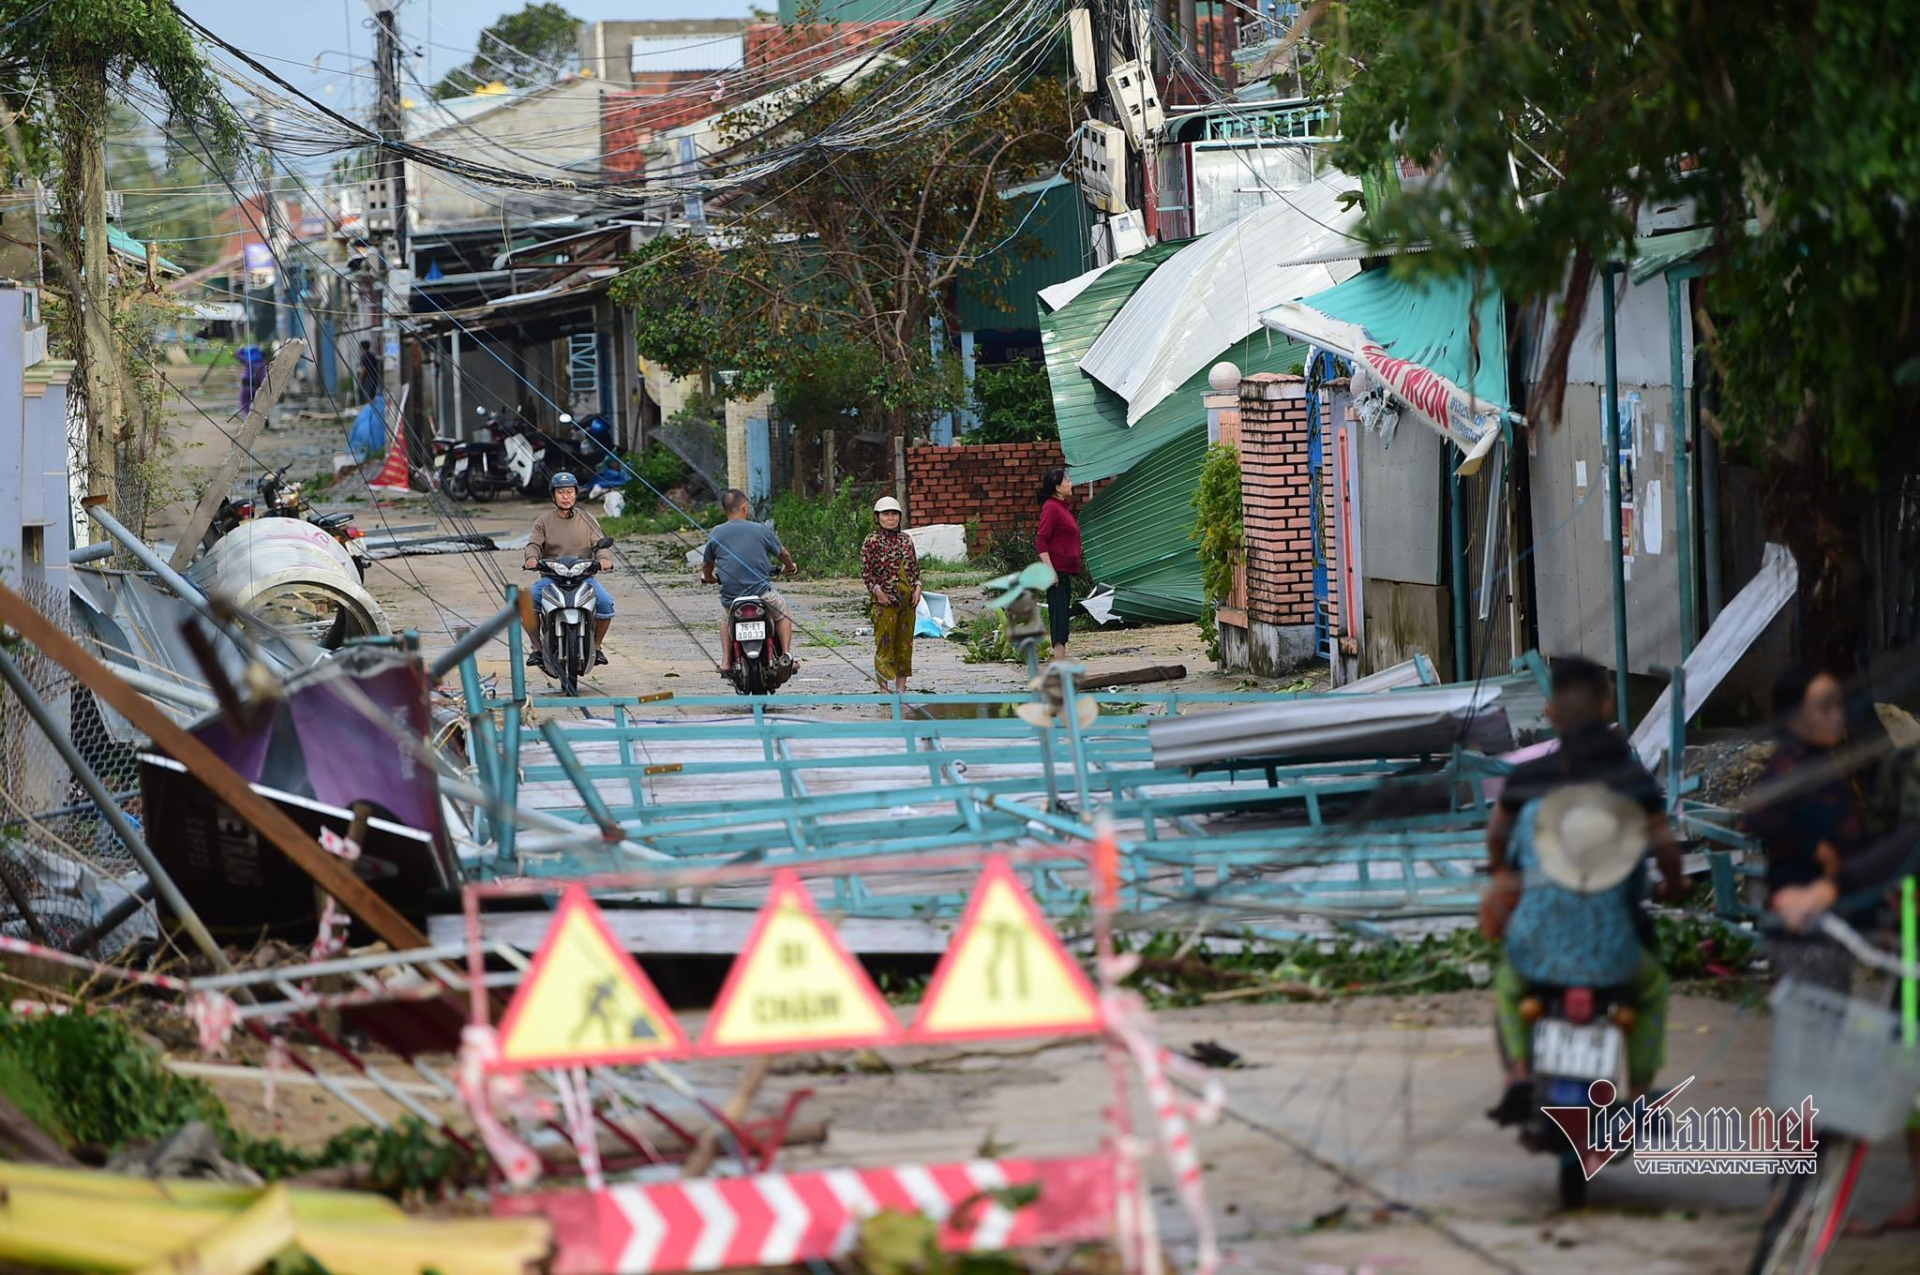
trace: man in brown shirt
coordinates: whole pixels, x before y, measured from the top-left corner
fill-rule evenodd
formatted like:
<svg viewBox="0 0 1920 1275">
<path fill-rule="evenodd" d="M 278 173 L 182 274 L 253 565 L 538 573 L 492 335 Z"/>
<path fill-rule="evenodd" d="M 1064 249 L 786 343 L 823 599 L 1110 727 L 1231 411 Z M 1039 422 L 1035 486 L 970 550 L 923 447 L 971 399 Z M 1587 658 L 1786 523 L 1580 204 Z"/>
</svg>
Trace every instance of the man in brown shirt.
<svg viewBox="0 0 1920 1275">
<path fill-rule="evenodd" d="M 535 570 L 541 559 L 588 556 L 604 535 L 594 515 L 577 506 L 577 481 L 571 473 L 563 471 L 554 475 L 549 485 L 555 508 L 543 512 L 533 523 L 524 563 L 525 570 Z M 608 663 L 603 646 L 615 612 L 611 594 L 597 578 L 588 577 L 595 594 L 595 665 Z M 542 664 L 537 621 L 539 595 L 558 586 L 542 577 L 527 595 L 531 604 L 522 608 L 522 620 L 532 643 L 527 663 L 537 667 Z M 598 551 L 600 570 L 609 570 L 613 564 L 609 550 Z"/>
</svg>

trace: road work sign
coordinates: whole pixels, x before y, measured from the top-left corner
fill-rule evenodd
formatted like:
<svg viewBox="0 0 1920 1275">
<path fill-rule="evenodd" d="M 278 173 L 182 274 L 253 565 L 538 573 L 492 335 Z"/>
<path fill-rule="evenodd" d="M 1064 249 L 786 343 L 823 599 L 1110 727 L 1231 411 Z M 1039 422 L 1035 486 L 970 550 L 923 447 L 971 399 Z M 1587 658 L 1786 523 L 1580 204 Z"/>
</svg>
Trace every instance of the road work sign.
<svg viewBox="0 0 1920 1275">
<path fill-rule="evenodd" d="M 860 965 L 820 913 L 798 874 L 785 870 L 774 877 L 769 897 L 744 947 L 729 972 L 700 1043 L 699 1053 L 715 1055 L 806 1049 L 867 1047 L 897 1042 L 902 1032 L 898 1021 Z"/>
<path fill-rule="evenodd" d="M 1103 1027 L 1097 996 L 1088 978 L 1059 941 L 1005 859 L 994 858 L 977 884 L 962 920 L 934 974 L 908 1038 L 910 1042 L 958 1041 L 1034 1035 L 1063 1035 L 1098 1032 Z"/>
<path fill-rule="evenodd" d="M 602 914 L 583 886 L 569 886 L 527 973 L 500 1023 L 501 1065 L 517 1069 L 625 1064 L 684 1056 L 688 1051 L 687 1039 L 647 976 L 612 935 Z"/>
</svg>

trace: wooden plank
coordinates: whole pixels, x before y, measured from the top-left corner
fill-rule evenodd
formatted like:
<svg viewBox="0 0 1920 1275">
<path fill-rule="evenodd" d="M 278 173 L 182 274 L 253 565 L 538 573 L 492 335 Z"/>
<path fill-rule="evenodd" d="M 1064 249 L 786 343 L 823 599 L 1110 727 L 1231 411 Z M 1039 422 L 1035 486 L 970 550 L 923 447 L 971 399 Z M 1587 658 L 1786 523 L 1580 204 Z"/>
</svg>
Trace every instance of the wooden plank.
<svg viewBox="0 0 1920 1275">
<path fill-rule="evenodd" d="M 209 478 L 207 488 L 182 532 L 169 564 L 176 571 L 183 570 L 192 561 L 201 539 L 209 526 L 245 455 L 262 432 L 272 409 L 284 391 L 305 348 L 305 341 L 295 338 L 282 345 L 272 360 L 262 389 L 256 396 L 238 434 L 220 465 Z"/>
<path fill-rule="evenodd" d="M 426 937 L 340 861 L 322 848 L 268 800 L 255 793 L 245 779 L 126 682 L 120 679 L 11 589 L 0 584 L 0 618 L 154 741 L 156 746 L 182 764 L 247 823 L 259 831 L 315 882 L 397 951 L 427 945 Z"/>
</svg>

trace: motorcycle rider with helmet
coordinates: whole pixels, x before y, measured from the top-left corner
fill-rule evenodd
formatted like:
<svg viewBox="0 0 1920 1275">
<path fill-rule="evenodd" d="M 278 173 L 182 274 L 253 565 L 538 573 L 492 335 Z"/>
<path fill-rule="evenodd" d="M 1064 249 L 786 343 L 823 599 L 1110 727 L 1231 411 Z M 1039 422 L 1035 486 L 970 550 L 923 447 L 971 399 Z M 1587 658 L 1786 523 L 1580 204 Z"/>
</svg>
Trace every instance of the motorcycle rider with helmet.
<svg viewBox="0 0 1920 1275">
<path fill-rule="evenodd" d="M 544 512 L 534 521 L 525 553 L 524 570 L 535 571 L 542 559 L 587 557 L 604 535 L 594 515 L 577 506 L 578 484 L 576 476 L 568 470 L 553 474 L 549 484 L 554 507 Z M 526 664 L 544 669 L 538 633 L 538 602 L 543 591 L 558 589 L 556 583 L 542 577 L 523 596 L 522 621 L 532 643 Z M 615 613 L 612 595 L 597 576 L 589 579 L 595 595 L 595 666 L 608 664 L 604 643 Z M 597 553 L 602 572 L 612 568 L 611 552 L 602 549 Z"/>
</svg>

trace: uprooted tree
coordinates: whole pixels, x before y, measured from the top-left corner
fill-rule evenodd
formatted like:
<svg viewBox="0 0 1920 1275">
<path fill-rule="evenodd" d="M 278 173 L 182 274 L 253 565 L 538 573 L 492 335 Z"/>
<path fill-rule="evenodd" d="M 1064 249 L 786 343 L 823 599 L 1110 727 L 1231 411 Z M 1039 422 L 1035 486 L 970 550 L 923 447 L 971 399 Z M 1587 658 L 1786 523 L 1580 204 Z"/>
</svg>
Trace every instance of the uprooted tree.
<svg viewBox="0 0 1920 1275">
<path fill-rule="evenodd" d="M 1920 399 L 1920 209 L 1920 76 L 1915 65 L 1920 9 L 1873 0 L 1712 0 L 1605 7 L 1574 0 L 1356 0 L 1309 9 L 1319 88 L 1342 93 L 1336 165 L 1355 174 L 1417 164 L 1439 176 L 1368 209 L 1365 233 L 1377 242 L 1432 243 L 1433 251 L 1396 257 L 1396 269 L 1415 273 L 1487 269 L 1516 300 L 1544 303 L 1564 294 L 1577 312 L 1599 270 L 1631 251 L 1637 208 L 1688 198 L 1715 233 L 1696 319 L 1718 394 L 1701 422 L 1763 473 L 1769 531 L 1792 550 L 1800 568 L 1808 655 L 1845 670 L 1859 663 L 1872 596 L 1860 545 L 1873 492 L 1899 493 L 1920 460 L 1913 438 Z M 1570 345 L 1550 347 L 1535 417 L 1557 419 Z M 1580 315 L 1573 312 L 1557 328 L 1569 340 Z"/>
<path fill-rule="evenodd" d="M 900 438 L 965 400 L 956 357 L 936 347 L 935 332 L 957 280 L 988 289 L 1033 248 L 1002 188 L 1058 164 L 1067 103 L 1057 85 L 989 86 L 979 94 L 983 109 L 912 137 L 873 148 L 824 148 L 810 144 L 857 104 L 862 84 L 852 80 L 832 88 L 813 81 L 725 114 L 718 129 L 727 161 L 746 164 L 801 145 L 804 153 L 710 209 L 711 233 L 664 236 L 641 247 L 615 285 L 615 298 L 635 310 L 640 352 L 676 376 L 727 370 L 726 394 L 748 398 L 771 390 L 808 435 L 854 418 L 860 427 Z M 964 33 L 935 27 L 925 40 L 962 40 Z"/>
<path fill-rule="evenodd" d="M 119 276 L 145 275 L 137 266 L 115 264 L 109 246 L 104 135 L 117 102 L 164 113 L 179 122 L 208 160 L 230 156 L 237 145 L 237 125 L 216 80 L 179 15 L 167 0 L 0 0 L 0 64 L 36 68 L 31 95 L 7 104 L 9 175 L 38 177 L 49 171 L 58 205 L 56 250 L 50 253 L 47 278 L 57 304 L 50 308 L 57 348 L 78 362 L 76 382 L 88 424 L 87 472 L 93 492 L 143 509 L 150 474 L 143 463 L 161 432 L 156 377 L 141 347 L 152 339 L 154 303 L 135 286 L 115 287 Z"/>
</svg>

